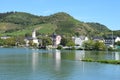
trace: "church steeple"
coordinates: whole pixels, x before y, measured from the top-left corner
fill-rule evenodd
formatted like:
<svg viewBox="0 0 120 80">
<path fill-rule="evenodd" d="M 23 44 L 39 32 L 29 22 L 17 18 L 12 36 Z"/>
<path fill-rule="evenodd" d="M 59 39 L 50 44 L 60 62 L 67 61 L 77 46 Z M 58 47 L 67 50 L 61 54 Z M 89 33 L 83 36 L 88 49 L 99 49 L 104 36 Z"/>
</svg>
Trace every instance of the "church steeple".
<svg viewBox="0 0 120 80">
<path fill-rule="evenodd" d="M 36 37 L 36 30 L 33 30 L 32 34 L 32 38 L 35 39 Z"/>
</svg>

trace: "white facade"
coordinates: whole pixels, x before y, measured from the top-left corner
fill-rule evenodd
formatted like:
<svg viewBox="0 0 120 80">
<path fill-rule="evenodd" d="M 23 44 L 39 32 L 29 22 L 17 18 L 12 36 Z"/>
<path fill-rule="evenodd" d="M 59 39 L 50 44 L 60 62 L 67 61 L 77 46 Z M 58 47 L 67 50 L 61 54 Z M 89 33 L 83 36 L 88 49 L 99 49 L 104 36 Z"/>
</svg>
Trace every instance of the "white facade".
<svg viewBox="0 0 120 80">
<path fill-rule="evenodd" d="M 115 43 L 116 42 L 120 41 L 120 37 L 118 37 L 115 39 Z"/>
<path fill-rule="evenodd" d="M 61 41 L 61 36 L 57 35 L 59 36 L 56 36 L 56 45 L 59 45 Z"/>
<path fill-rule="evenodd" d="M 36 39 L 36 30 L 33 30 L 32 35 L 33 40 L 35 37 Z"/>
<path fill-rule="evenodd" d="M 33 43 L 35 43 L 35 44 L 39 45 L 38 39 L 36 37 L 36 31 L 35 29 L 32 33 Z"/>
<path fill-rule="evenodd" d="M 88 41 L 89 40 L 88 37 L 85 37 L 85 41 Z"/>
<path fill-rule="evenodd" d="M 75 45 L 77 45 L 82 46 L 83 42 L 88 40 L 88 37 L 82 36 L 78 37 L 73 37 L 73 38 Z"/>
<path fill-rule="evenodd" d="M 75 37 L 75 44 L 80 46 L 81 44 L 82 46 L 82 42 L 83 42 L 78 36 L 76 39 Z"/>
<path fill-rule="evenodd" d="M 33 43 L 37 44 L 38 45 L 39 44 L 38 39 L 33 39 Z"/>
</svg>

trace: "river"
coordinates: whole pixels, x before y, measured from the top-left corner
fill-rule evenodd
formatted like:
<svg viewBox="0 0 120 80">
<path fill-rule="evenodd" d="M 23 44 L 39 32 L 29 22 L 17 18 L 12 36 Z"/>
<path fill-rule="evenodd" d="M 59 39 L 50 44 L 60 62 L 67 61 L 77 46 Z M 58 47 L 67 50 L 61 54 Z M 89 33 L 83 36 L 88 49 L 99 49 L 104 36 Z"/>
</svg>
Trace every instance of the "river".
<svg viewBox="0 0 120 80">
<path fill-rule="evenodd" d="M 0 48 L 0 80 L 119 80 L 120 78 L 120 65 L 111 64 L 107 64 L 94 62 L 84 62 L 80 61 L 81 59 L 88 58 L 92 58 L 96 60 L 101 60 L 105 59 L 110 60 L 120 60 L 120 52 L 94 51 L 83 51 L 77 50 L 73 51 L 65 50 L 59 51 L 61 50 L 41 50 L 37 49 L 19 48 Z"/>
</svg>

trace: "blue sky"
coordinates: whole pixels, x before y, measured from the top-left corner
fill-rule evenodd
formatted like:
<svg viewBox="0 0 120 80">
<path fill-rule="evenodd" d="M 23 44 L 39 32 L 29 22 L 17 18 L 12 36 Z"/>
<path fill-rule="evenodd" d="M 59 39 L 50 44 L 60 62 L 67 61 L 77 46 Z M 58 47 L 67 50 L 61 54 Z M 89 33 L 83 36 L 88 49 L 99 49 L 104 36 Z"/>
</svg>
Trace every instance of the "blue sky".
<svg viewBox="0 0 120 80">
<path fill-rule="evenodd" d="M 25 12 L 37 15 L 42 15 L 44 16 L 53 14 L 59 12 L 65 12 L 69 14 L 75 18 L 81 21 L 88 22 L 97 22 L 106 25 L 109 29 L 114 30 L 120 30 L 120 0 L 0 0 L 0 13 L 6 12 L 13 11 Z"/>
</svg>

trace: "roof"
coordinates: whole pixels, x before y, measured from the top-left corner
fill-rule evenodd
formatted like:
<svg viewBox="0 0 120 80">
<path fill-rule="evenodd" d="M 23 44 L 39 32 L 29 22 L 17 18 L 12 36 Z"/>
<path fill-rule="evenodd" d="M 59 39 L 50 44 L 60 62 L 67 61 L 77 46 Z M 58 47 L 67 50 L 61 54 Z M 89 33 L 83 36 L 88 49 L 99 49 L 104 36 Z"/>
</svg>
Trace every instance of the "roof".
<svg viewBox="0 0 120 80">
<path fill-rule="evenodd" d="M 92 37 L 93 40 L 104 40 L 104 38 L 99 36 L 95 36 L 97 37 Z"/>
<path fill-rule="evenodd" d="M 33 38 L 31 37 L 26 37 L 27 40 L 33 40 Z"/>
</svg>

